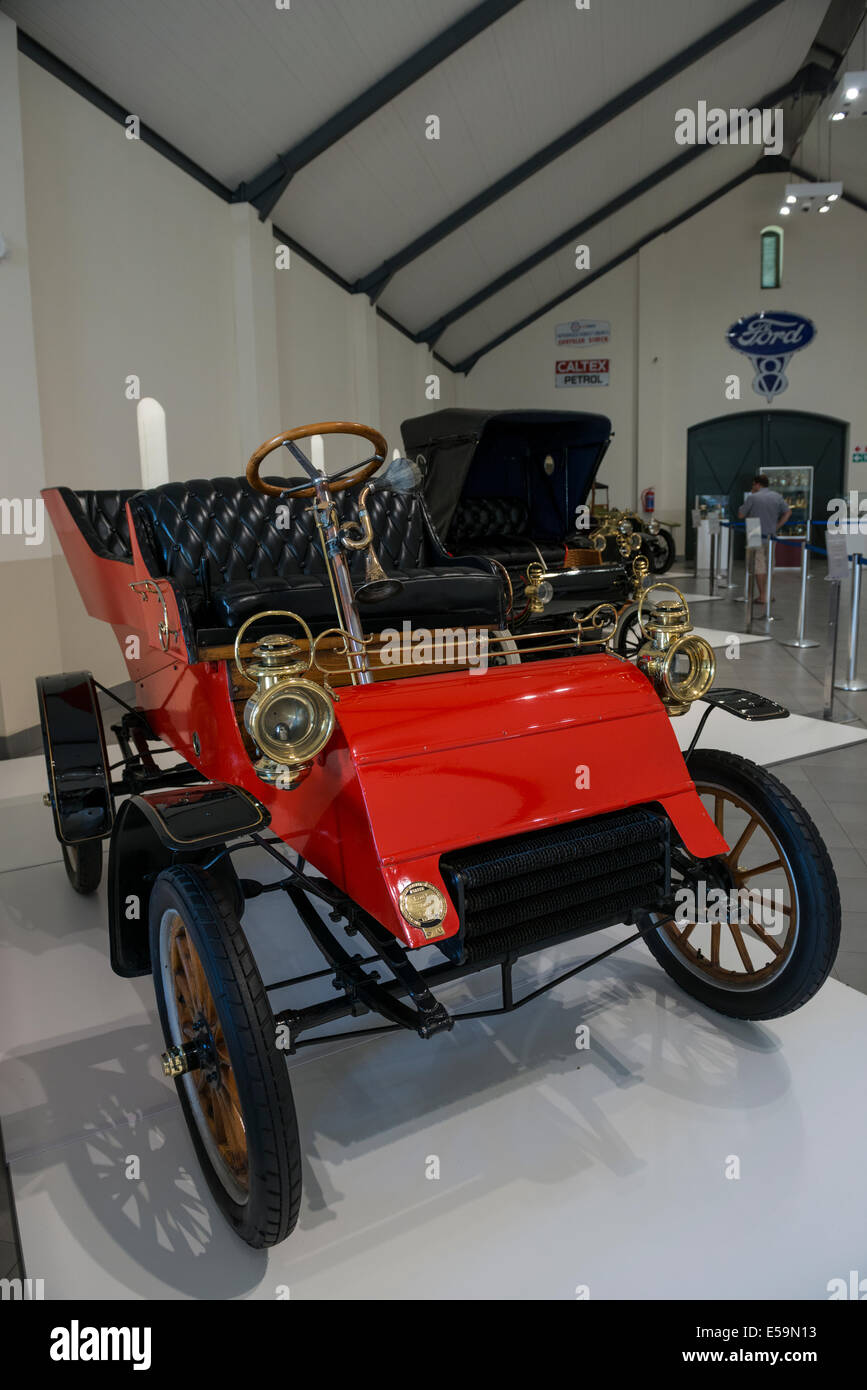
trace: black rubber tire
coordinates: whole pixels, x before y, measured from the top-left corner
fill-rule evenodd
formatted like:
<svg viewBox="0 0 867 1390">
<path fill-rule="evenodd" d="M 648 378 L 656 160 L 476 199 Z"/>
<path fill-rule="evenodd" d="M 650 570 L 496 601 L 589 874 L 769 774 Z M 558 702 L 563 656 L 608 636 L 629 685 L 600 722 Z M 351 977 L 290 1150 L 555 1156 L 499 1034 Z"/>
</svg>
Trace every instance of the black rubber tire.
<svg viewBox="0 0 867 1390">
<path fill-rule="evenodd" d="M 676 544 L 672 533 L 664 528 L 660 528 L 656 536 L 649 539 L 648 550 L 648 557 L 652 574 L 658 575 L 666 573 L 673 566 L 676 556 Z"/>
<path fill-rule="evenodd" d="M 80 842 L 69 846 L 61 843 L 63 861 L 67 876 L 71 885 L 76 892 L 82 895 L 90 895 L 98 889 L 102 877 L 103 863 L 102 840 Z"/>
<path fill-rule="evenodd" d="M 182 1076 L 175 1084 L 191 1137 L 212 1195 L 224 1216 L 242 1240 L 256 1249 L 274 1245 L 288 1237 L 297 1222 L 302 1194 L 301 1157 L 297 1120 L 288 1072 L 283 1054 L 277 1049 L 275 1021 L 264 986 L 225 884 L 197 867 L 175 865 L 159 873 L 150 900 L 149 924 L 154 983 L 160 1020 L 167 1046 L 172 1044 L 160 962 L 160 926 L 164 912 L 172 908 L 181 916 L 198 952 L 220 1020 L 237 1086 L 246 1135 L 248 1158 L 248 1194 L 246 1202 L 236 1203 L 223 1185 L 200 1134 Z"/>
<path fill-rule="evenodd" d="M 689 994 L 721 1014 L 740 1019 L 761 1020 L 784 1016 L 801 1007 L 817 992 L 831 970 L 839 946 L 841 919 L 839 891 L 832 862 L 817 827 L 791 791 L 773 774 L 749 760 L 721 750 L 697 749 L 689 759 L 689 773 L 697 784 L 720 785 L 732 791 L 759 812 L 779 840 L 789 860 L 799 901 L 798 936 L 790 957 L 779 973 L 765 984 L 749 991 L 740 992 L 715 985 L 690 972 L 660 929 L 645 937 L 649 950 L 669 975 Z"/>
<path fill-rule="evenodd" d="M 629 660 L 633 660 L 637 654 L 638 649 L 644 640 L 637 622 L 638 612 L 637 607 L 623 618 L 618 628 L 612 645 L 615 652 L 622 657 Z"/>
</svg>

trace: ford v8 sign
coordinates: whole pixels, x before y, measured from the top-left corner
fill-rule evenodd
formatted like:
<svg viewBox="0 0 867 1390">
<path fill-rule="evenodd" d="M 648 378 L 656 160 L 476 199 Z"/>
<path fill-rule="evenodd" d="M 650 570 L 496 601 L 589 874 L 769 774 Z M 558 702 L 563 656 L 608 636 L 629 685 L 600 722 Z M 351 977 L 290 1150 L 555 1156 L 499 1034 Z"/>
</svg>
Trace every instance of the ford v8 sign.
<svg viewBox="0 0 867 1390">
<path fill-rule="evenodd" d="M 753 390 L 770 402 L 789 385 L 785 370 L 793 353 L 807 346 L 816 335 L 815 325 L 805 317 L 785 311 L 757 313 L 743 317 L 730 327 L 726 336 L 731 347 L 752 359 L 754 371 Z"/>
</svg>

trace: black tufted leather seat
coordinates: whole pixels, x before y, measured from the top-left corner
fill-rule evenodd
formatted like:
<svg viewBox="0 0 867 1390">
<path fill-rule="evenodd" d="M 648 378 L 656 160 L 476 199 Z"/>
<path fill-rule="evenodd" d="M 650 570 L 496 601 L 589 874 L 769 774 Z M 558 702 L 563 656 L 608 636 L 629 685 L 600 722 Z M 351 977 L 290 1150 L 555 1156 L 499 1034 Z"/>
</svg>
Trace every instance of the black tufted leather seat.
<svg viewBox="0 0 867 1390">
<path fill-rule="evenodd" d="M 170 578 L 183 599 L 190 628 L 210 642 L 217 631 L 235 630 L 248 617 L 265 608 L 289 608 L 318 629 L 335 625 L 337 618 L 308 502 L 280 502 L 256 492 L 241 477 L 168 484 L 136 495 L 129 504 L 137 539 L 152 575 Z M 503 587 L 489 560 L 466 556 L 457 561 L 440 548 L 420 495 L 382 489 L 371 495 L 370 510 L 377 554 L 386 572 L 398 573 L 404 588 L 393 600 L 360 606 L 365 627 L 371 630 L 423 619 L 426 626 L 476 626 L 503 622 Z M 357 517 L 357 496 L 346 492 L 338 499 L 343 521 Z M 362 581 L 363 555 L 354 554 L 350 566 L 357 583 Z"/>
<path fill-rule="evenodd" d="M 541 557 L 547 565 L 558 566 L 563 563 L 566 547 L 536 542 L 535 546 L 530 537 L 529 511 L 526 503 L 519 498 L 485 497 L 461 498 L 452 517 L 447 537 L 447 543 L 452 553 L 458 556 L 475 551 L 496 559 L 510 570 L 521 570 Z"/>
<path fill-rule="evenodd" d="M 75 491 L 61 486 L 57 490 L 92 550 L 103 558 L 132 562 L 126 507 L 126 502 L 135 494 L 133 490 L 108 490 Z"/>
</svg>

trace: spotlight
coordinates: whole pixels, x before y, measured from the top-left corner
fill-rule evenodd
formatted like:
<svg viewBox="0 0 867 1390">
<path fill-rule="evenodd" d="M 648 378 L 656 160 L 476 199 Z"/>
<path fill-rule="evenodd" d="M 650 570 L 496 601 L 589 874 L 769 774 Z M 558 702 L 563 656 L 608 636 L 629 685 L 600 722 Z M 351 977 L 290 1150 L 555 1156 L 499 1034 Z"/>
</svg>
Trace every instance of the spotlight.
<svg viewBox="0 0 867 1390">
<path fill-rule="evenodd" d="M 851 117 L 867 116 L 867 70 L 853 70 L 843 73 L 833 101 L 837 109 L 829 112 L 829 120 L 838 121 Z"/>
<path fill-rule="evenodd" d="M 797 202 L 797 198 L 793 194 L 789 194 L 786 198 L 786 202 L 789 204 L 794 204 Z"/>
<path fill-rule="evenodd" d="M 839 197 L 839 193 L 830 193 L 827 200 L 830 203 L 836 201 Z"/>
<path fill-rule="evenodd" d="M 780 207 L 779 211 L 780 215 L 787 216 L 790 214 L 790 207 L 784 204 Z"/>
<path fill-rule="evenodd" d="M 819 207 L 819 213 L 826 213 L 831 210 L 829 204 L 825 204 Z"/>
</svg>

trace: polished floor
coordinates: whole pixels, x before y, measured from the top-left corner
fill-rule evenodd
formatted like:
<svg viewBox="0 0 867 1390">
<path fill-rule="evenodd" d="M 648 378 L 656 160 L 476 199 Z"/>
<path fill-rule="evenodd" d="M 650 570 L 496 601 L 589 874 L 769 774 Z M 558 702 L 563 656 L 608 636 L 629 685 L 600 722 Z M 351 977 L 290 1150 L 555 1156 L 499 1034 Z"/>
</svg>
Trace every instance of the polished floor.
<svg viewBox="0 0 867 1390">
<path fill-rule="evenodd" d="M 843 938 L 832 984 L 801 1014 L 762 1028 L 730 1024 L 702 1010 L 680 993 L 637 946 L 514 1016 L 470 1024 L 428 1045 L 411 1038 L 362 1040 L 292 1059 L 293 1080 L 305 1141 L 305 1205 L 296 1237 L 269 1257 L 255 1256 L 223 1229 L 198 1176 L 171 1092 L 156 1072 L 153 1004 L 147 981 L 117 982 L 105 963 L 104 900 L 72 900 L 25 762 L 3 770 L 1 893 L 5 989 L 0 1057 L 0 1110 L 29 1277 L 49 1279 L 46 1296 L 273 1298 L 284 1284 L 298 1297 L 574 1297 L 575 1286 L 590 1282 L 593 1297 L 822 1297 L 826 1281 L 863 1262 L 864 1198 L 858 1160 L 866 1139 L 858 1038 L 867 1028 L 867 696 L 837 693 L 834 728 L 792 721 L 774 726 L 773 768 L 807 806 L 830 848 L 844 900 Z M 754 619 L 752 643 L 727 642 L 744 626 L 744 609 L 727 595 L 701 601 L 702 581 L 684 577 L 697 627 L 713 630 L 722 683 L 757 690 L 808 716 L 821 710 L 829 591 L 819 571 L 809 585 L 808 632 L 824 645 L 806 651 L 782 646 L 797 620 L 797 575 L 777 574 L 773 624 Z M 21 1273 L 19 1235 L 6 1181 L 0 1182 L 0 1279 Z M 252 915 L 263 974 L 279 960 L 266 918 Z M 488 976 L 453 987 L 452 1007 L 467 1007 L 492 987 Z M 134 1193 L 122 1176 L 129 1153 L 144 1154 L 151 1173 Z M 836 1179 L 820 1220 L 802 1208 L 804 1191 L 826 1191 L 830 1168 Z M 726 746 L 735 723 L 715 712 L 702 742 Z M 722 1159 L 733 1152 L 744 1159 L 744 1181 L 721 1182 Z M 594 1044 L 585 1058 L 572 1048 L 576 1023 L 590 1021 Z M 681 1223 L 672 1249 L 670 1214 L 685 1203 L 697 1220 Z M 544 953 L 523 978 L 555 968 L 559 953 Z M 431 1183 L 423 1174 L 429 1156 L 440 1157 L 442 1177 Z M 844 595 L 840 648 L 844 659 L 846 612 Z"/>
</svg>

